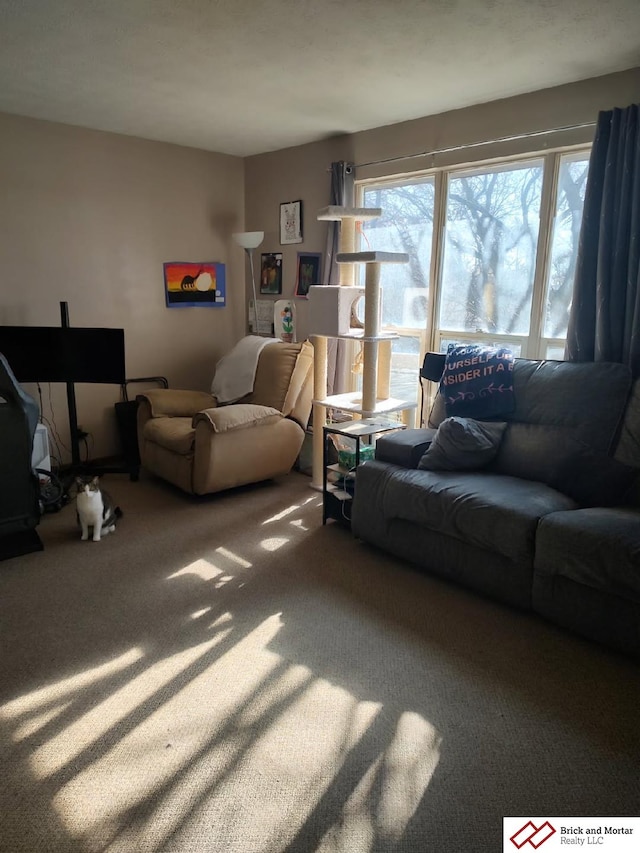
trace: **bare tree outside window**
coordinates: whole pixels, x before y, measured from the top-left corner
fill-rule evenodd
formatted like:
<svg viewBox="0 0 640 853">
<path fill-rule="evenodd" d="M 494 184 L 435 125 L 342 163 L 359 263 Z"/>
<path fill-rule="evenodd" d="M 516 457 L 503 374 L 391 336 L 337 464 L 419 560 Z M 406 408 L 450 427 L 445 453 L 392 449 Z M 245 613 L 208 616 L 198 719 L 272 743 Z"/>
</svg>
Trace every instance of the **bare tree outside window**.
<svg viewBox="0 0 640 853">
<path fill-rule="evenodd" d="M 383 325 L 390 327 L 423 329 L 426 325 L 429 273 L 431 258 L 435 192 L 433 179 L 416 183 L 366 189 L 364 195 L 365 207 L 382 207 L 382 216 L 362 224 L 363 247 L 384 251 L 404 252 L 409 254 L 409 263 L 405 265 L 383 265 L 381 272 L 381 284 L 383 292 Z M 422 290 L 422 302 L 415 292 Z"/>
<path fill-rule="evenodd" d="M 362 224 L 362 248 L 405 253 L 409 254 L 409 263 L 382 265 L 381 272 L 382 304 L 382 325 L 386 330 L 395 332 L 398 336 L 392 343 L 391 371 L 393 395 L 408 401 L 418 400 L 418 373 L 426 343 L 426 337 L 435 196 L 434 178 L 390 186 L 381 186 L 364 190 L 364 206 L 382 208 L 382 216 Z"/>
<path fill-rule="evenodd" d="M 537 358 L 562 358 L 574 278 L 588 167 L 588 153 L 583 150 L 503 163 L 472 169 L 443 169 L 437 174 L 365 185 L 361 193 L 364 206 L 382 208 L 383 216 L 361 225 L 361 248 L 408 253 L 410 260 L 406 265 L 382 265 L 382 328 L 398 335 L 392 346 L 392 393 L 404 399 L 413 399 L 417 392 L 416 375 L 426 349 L 446 349 L 447 343 L 484 343 L 511 347 L 514 354 Z M 558 170 L 552 201 L 552 216 L 541 216 L 543 182 L 553 176 L 544 170 Z M 546 255 L 538 249 L 540 239 L 549 240 L 545 271 L 536 270 L 536 263 Z M 440 262 L 435 281 L 430 281 L 433 245 L 438 249 Z M 533 306 L 542 305 L 542 314 L 533 327 L 539 337 L 533 338 L 531 323 Z M 436 208 L 436 180 L 445 181 L 441 208 Z M 433 329 L 428 328 L 431 302 L 437 298 L 438 310 Z M 439 242 L 434 241 L 435 222 Z"/>
<path fill-rule="evenodd" d="M 564 155 L 561 159 L 558 177 L 558 191 L 547 283 L 544 334 L 547 338 L 566 338 L 576 264 L 588 169 L 588 159 L 581 155 Z"/>
<path fill-rule="evenodd" d="M 535 164 L 468 175 L 450 175 L 447 199 L 440 327 L 454 331 L 479 332 L 487 334 L 528 334 L 538 235 L 543 172 L 541 160 Z"/>
</svg>

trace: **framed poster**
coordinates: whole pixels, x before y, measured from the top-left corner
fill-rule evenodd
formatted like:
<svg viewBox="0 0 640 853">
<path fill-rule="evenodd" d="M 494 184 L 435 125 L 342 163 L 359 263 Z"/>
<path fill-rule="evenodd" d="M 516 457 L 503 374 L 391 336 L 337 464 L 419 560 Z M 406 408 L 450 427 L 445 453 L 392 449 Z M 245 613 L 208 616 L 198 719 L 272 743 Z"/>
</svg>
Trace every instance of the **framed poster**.
<svg viewBox="0 0 640 853">
<path fill-rule="evenodd" d="M 226 307 L 225 264 L 210 262 L 167 262 L 163 264 L 166 302 L 167 307 Z"/>
<path fill-rule="evenodd" d="M 302 218 L 302 200 L 280 203 L 280 244 L 283 245 L 299 243 L 303 243 Z"/>
<path fill-rule="evenodd" d="M 269 294 L 278 295 L 282 293 L 282 253 L 262 253 L 261 258 L 260 294 Z"/>
<path fill-rule="evenodd" d="M 308 298 L 309 286 L 321 284 L 321 253 L 303 253 L 299 252 L 297 258 L 297 270 L 295 292 L 295 296 L 299 297 Z"/>
</svg>

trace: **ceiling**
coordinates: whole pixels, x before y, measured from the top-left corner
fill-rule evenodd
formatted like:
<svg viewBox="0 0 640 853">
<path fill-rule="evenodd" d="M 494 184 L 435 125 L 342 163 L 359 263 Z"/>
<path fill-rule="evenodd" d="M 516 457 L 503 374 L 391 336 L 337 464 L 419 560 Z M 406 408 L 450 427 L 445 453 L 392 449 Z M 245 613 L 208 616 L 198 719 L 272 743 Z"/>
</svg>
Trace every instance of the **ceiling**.
<svg viewBox="0 0 640 853">
<path fill-rule="evenodd" d="M 634 0 L 315 0 L 0 0 L 0 111 L 243 156 L 284 148 L 640 66 L 640 2 Z"/>
</svg>

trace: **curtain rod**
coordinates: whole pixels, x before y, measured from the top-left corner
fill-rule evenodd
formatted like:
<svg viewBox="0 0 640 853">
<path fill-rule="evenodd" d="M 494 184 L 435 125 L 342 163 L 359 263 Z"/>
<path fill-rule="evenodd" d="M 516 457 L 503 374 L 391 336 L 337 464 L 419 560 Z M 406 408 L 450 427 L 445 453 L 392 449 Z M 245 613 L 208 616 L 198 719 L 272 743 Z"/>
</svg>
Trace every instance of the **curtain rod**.
<svg viewBox="0 0 640 853">
<path fill-rule="evenodd" d="M 588 122 L 586 123 L 566 126 L 545 130 L 524 133 L 516 135 L 500 137 L 495 139 L 427 151 L 409 155 L 405 155 L 373 161 L 365 163 L 357 164 L 356 168 L 360 168 L 385 164 L 423 157 L 432 156 L 505 142 L 515 141 L 540 136 L 568 131 L 587 128 L 596 126 L 596 122 Z"/>
</svg>

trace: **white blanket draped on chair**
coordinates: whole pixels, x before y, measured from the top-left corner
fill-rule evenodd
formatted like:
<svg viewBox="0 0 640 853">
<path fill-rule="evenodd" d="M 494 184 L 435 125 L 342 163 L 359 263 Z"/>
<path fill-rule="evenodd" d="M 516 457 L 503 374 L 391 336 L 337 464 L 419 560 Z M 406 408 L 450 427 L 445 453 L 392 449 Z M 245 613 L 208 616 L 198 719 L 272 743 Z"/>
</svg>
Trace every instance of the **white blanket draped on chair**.
<svg viewBox="0 0 640 853">
<path fill-rule="evenodd" d="M 217 363 L 214 377 L 211 386 L 211 392 L 216 398 L 219 403 L 231 403 L 240 399 L 250 393 L 253 389 L 259 354 L 266 345 L 281 343 L 280 339 L 249 335 L 243 338 Z"/>
</svg>

